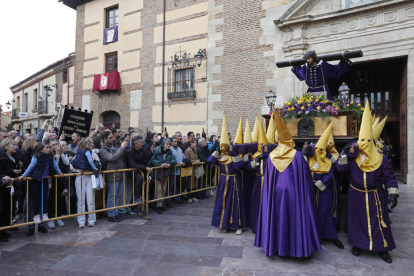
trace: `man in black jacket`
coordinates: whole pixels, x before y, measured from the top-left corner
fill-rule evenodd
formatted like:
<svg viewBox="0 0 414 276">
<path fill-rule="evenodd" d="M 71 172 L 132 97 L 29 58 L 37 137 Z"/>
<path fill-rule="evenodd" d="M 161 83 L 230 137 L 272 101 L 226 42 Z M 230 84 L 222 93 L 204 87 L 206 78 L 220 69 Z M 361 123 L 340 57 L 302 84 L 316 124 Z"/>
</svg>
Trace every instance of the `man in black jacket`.
<svg viewBox="0 0 414 276">
<path fill-rule="evenodd" d="M 143 149 L 144 141 L 141 136 L 137 136 L 133 138 L 131 145 L 131 149 L 128 155 L 128 161 L 129 167 L 141 170 L 145 176 L 148 171 L 152 170 L 147 166 L 151 156 L 148 156 Z M 142 202 L 142 186 L 144 179 L 140 171 L 135 171 L 135 176 L 134 199 L 134 203 L 138 203 L 138 204 Z"/>
</svg>

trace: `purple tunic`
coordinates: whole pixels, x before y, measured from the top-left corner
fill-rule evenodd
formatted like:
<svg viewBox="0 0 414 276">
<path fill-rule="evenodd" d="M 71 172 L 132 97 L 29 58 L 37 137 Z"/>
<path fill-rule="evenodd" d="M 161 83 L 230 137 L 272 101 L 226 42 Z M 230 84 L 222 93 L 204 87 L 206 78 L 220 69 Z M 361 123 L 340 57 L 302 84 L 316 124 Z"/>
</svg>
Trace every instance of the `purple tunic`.
<svg viewBox="0 0 414 276">
<path fill-rule="evenodd" d="M 233 162 L 226 165 L 223 165 L 218 162 L 217 158 L 212 155 L 206 161 L 218 166 L 220 171 L 219 179 L 213 213 L 212 221 L 211 225 L 223 229 L 235 228 L 235 229 L 247 227 L 247 222 L 243 199 L 241 195 L 241 184 L 237 179 L 237 171 L 241 170 L 243 166 L 243 162 Z"/>
<path fill-rule="evenodd" d="M 296 75 L 299 80 L 301 81 L 305 80 L 309 88 L 308 88 L 307 92 L 321 92 L 326 91 L 328 99 L 332 99 L 331 93 L 330 93 L 328 85 L 328 79 L 337 79 L 345 75 L 352 65 L 352 61 L 345 61 L 341 60 L 337 66 L 328 63 L 324 61 L 319 62 L 316 66 L 309 68 L 306 63 L 303 67 L 298 66 L 291 68 L 292 72 Z"/>
<path fill-rule="evenodd" d="M 247 224 L 250 225 L 250 201 L 252 194 L 252 187 L 253 179 L 251 175 L 251 172 L 247 170 L 248 165 L 251 161 L 251 160 L 250 156 L 248 162 L 243 162 L 243 169 L 237 172 L 237 176 L 238 176 L 241 188 L 241 197 L 243 198 L 243 202 L 245 210 Z"/>
<path fill-rule="evenodd" d="M 267 161 L 267 169 L 265 173 L 255 243 L 255 247 L 262 247 L 266 256 L 273 256 L 277 254 L 281 256 L 304 257 L 310 256 L 312 252 L 321 250 L 316 221 L 314 212 L 316 207 L 314 187 L 310 170 L 308 165 L 300 152 L 296 152 L 296 154 L 289 166 L 281 173 L 275 168 L 270 158 Z"/>
<path fill-rule="evenodd" d="M 395 244 L 392 235 L 390 222 L 387 210 L 387 193 L 382 187 L 383 183 L 387 189 L 389 188 L 398 188 L 397 180 L 391 167 L 388 162 L 388 158 L 384 155 L 381 165 L 377 170 L 370 172 L 363 172 L 358 166 L 355 160 L 348 157 L 348 164 L 340 165 L 338 162 L 337 169 L 341 172 L 348 172 L 348 176 L 350 183 L 350 187 L 348 193 L 348 213 L 347 217 L 348 229 L 348 241 L 350 245 L 366 250 L 375 251 L 389 251 L 395 248 Z M 382 217 L 385 224 L 380 223 Z"/>
</svg>

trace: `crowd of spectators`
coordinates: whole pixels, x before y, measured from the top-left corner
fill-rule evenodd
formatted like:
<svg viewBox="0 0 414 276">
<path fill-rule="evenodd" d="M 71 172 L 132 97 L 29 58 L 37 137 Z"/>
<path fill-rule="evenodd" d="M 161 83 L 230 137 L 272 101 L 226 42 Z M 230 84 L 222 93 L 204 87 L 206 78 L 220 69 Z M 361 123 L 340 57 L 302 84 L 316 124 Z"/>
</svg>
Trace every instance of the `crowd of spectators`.
<svg viewBox="0 0 414 276">
<path fill-rule="evenodd" d="M 149 172 L 150 189 L 148 193 L 152 199 L 172 196 L 164 200 L 158 200 L 153 206 L 159 215 L 176 204 L 195 203 L 212 195 L 212 190 L 191 192 L 201 187 L 207 187 L 208 173 L 203 177 L 196 176 L 209 170 L 208 165 L 199 163 L 206 162 L 210 154 L 219 148 L 219 141 L 213 134 L 208 140 L 205 133 L 188 132 L 186 137 L 177 131 L 171 138 L 166 130 L 162 134 L 148 131 L 142 135 L 130 127 L 125 133 L 119 128 L 105 129 L 101 123 L 91 130 L 89 137 L 82 138 L 78 133 L 73 133 L 69 144 L 64 133 L 58 137 L 58 129 L 49 127 L 49 120 L 45 122 L 37 135 L 26 133 L 21 136 L 19 132 L 14 130 L 8 132 L 0 128 L 0 227 L 34 221 L 34 225 L 29 225 L 27 235 L 31 236 L 35 233 L 35 224 L 39 232 L 46 233 L 57 226 L 64 227 L 65 223 L 60 217 L 69 214 L 90 212 L 86 215 L 80 215 L 76 217 L 79 228 L 84 228 L 86 224 L 93 228 L 99 219 L 106 216 L 110 222 L 119 222 L 125 218 L 122 214 L 129 213 L 138 213 L 140 208 L 135 205 L 143 201 L 143 183 Z M 5 231 L 0 231 L 0 242 L 7 242 L 11 235 Z M 103 174 L 102 180 L 102 172 L 134 168 L 139 170 Z M 104 207 L 111 209 L 106 212 L 93 212 Z M 184 177 L 184 167 L 191 171 L 189 176 Z M 134 207 L 115 208 L 123 205 L 130 205 Z M 173 196 L 181 193 L 186 194 L 181 196 Z M 74 177 L 72 173 L 80 173 Z M 18 231 L 16 227 L 10 231 Z"/>
</svg>

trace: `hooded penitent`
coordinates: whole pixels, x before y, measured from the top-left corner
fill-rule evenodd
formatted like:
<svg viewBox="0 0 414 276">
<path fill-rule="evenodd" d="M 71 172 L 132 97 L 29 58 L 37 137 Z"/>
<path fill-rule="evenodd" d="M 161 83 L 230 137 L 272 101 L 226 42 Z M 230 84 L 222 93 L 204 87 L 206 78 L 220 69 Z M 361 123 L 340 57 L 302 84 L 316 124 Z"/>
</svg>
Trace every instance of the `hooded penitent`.
<svg viewBox="0 0 414 276">
<path fill-rule="evenodd" d="M 250 130 L 249 124 L 247 118 L 246 120 L 246 124 L 244 138 L 244 143 L 251 143 L 253 142 Z"/>
<path fill-rule="evenodd" d="M 268 142 L 272 144 L 275 144 L 275 128 L 274 119 L 274 115 L 272 114 L 270 119 L 266 135 L 267 137 Z"/>
<path fill-rule="evenodd" d="M 382 143 L 381 139 L 379 138 L 382 131 L 386 122 L 388 116 L 386 116 L 383 120 L 374 127 L 373 128 L 373 139 L 374 139 L 377 150 L 381 151 L 382 153 L 382 149 L 384 146 Z"/>
<path fill-rule="evenodd" d="M 369 101 L 367 101 L 363 116 L 359 134 L 359 139 L 357 143 L 359 151 L 357 156 L 355 160 L 361 170 L 365 172 L 370 172 L 375 170 L 379 168 L 382 162 L 382 158 L 381 154 L 377 151 L 373 141 L 372 120 L 371 112 L 369 104 Z"/>
<path fill-rule="evenodd" d="M 279 172 L 283 172 L 289 165 L 292 161 L 295 156 L 296 152 L 295 148 L 295 143 L 292 137 L 282 119 L 277 111 L 273 109 L 274 118 L 276 123 L 276 129 L 278 133 L 279 137 L 279 142 L 277 148 L 270 153 L 270 157 L 273 164 Z"/>
<path fill-rule="evenodd" d="M 314 148 L 314 154 L 312 157 L 308 157 L 308 163 L 310 167 L 311 171 L 312 171 L 319 174 L 326 174 L 330 171 L 332 164 L 332 163 L 326 156 L 326 149 L 331 132 L 332 126 L 332 121 L 322 134 Z"/>
<path fill-rule="evenodd" d="M 242 117 L 240 117 L 239 125 L 238 128 L 234 142 L 234 144 L 243 144 L 243 130 L 242 121 Z"/>
<path fill-rule="evenodd" d="M 263 124 L 262 125 L 262 121 L 259 117 L 258 122 L 258 151 L 251 157 L 254 159 L 261 154 L 262 154 L 262 147 L 269 144 L 268 140 L 267 139 Z"/>
<path fill-rule="evenodd" d="M 252 142 L 257 143 L 258 141 L 258 118 L 256 118 L 253 130 L 252 137 Z"/>
<path fill-rule="evenodd" d="M 230 144 L 230 142 L 228 134 L 228 130 L 226 118 L 224 115 L 223 119 L 221 135 L 220 142 L 220 150 L 218 159 L 219 163 L 224 165 L 228 164 L 232 162 L 232 158 L 229 154 L 228 156 L 228 147 Z"/>
<path fill-rule="evenodd" d="M 326 145 L 327 152 L 331 153 L 332 156 L 337 160 L 339 158 L 339 154 L 335 146 L 335 144 L 333 136 L 333 132 L 331 129 L 331 131 L 328 142 L 327 147 Z"/>
</svg>

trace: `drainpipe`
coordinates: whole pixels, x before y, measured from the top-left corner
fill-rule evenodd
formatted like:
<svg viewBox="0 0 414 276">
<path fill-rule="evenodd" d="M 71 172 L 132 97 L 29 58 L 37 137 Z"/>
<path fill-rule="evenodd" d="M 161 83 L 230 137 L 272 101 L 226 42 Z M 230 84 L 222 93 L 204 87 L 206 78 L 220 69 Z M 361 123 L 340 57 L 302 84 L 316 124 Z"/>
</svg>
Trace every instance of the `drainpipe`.
<svg viewBox="0 0 414 276">
<path fill-rule="evenodd" d="M 165 38 L 166 32 L 165 34 L 166 28 L 166 0 L 164 0 L 163 17 L 163 48 L 162 67 L 162 110 L 161 125 L 162 123 L 161 133 L 163 133 L 164 129 L 164 105 L 165 85 Z"/>
</svg>

